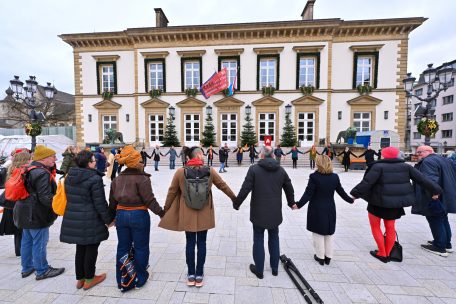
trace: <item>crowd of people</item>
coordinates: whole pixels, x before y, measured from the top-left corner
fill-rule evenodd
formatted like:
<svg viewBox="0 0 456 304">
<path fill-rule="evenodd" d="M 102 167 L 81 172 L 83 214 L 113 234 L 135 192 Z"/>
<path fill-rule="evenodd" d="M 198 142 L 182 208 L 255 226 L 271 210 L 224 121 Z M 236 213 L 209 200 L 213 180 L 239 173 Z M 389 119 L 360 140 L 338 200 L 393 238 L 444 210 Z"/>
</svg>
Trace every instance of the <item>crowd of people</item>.
<svg viewBox="0 0 456 304">
<path fill-rule="evenodd" d="M 39 144 L 33 153 L 25 149 L 16 150 L 8 174 L 10 178 L 18 170 L 26 168 L 23 174 L 24 186 L 29 196 L 12 202 L 2 193 L 0 203 L 4 208 L 0 233 L 14 234 L 15 254 L 21 257 L 23 279 L 36 272 L 36 281 L 61 275 L 66 269 L 49 266 L 46 251 L 50 229 L 57 217 L 52 208 L 53 198 L 57 191 L 56 174 L 63 174 L 66 205 L 60 231 L 60 241 L 75 245 L 75 266 L 76 288 L 87 290 L 105 280 L 106 273 L 96 274 L 96 262 L 100 243 L 109 238 L 109 228 L 115 225 L 117 234 L 116 279 L 119 289 L 123 291 L 144 286 L 149 278 L 150 211 L 160 217 L 159 228 L 186 233 L 187 286 L 203 287 L 207 232 L 215 226 L 215 207 L 211 189 L 215 184 L 231 201 L 234 209 L 238 210 L 250 192 L 250 219 L 253 231 L 253 262 L 248 268 L 259 279 L 263 279 L 265 258 L 264 233 L 268 230 L 268 246 L 272 275 L 277 276 L 280 252 L 279 227 L 282 222 L 282 192 L 284 190 L 288 207 L 297 211 L 307 204 L 307 230 L 312 232 L 315 261 L 321 265 L 329 265 L 334 255 L 333 236 L 336 229 L 336 209 L 334 197 L 335 192 L 350 205 L 358 198 L 366 199 L 369 223 L 377 248 L 369 253 L 383 263 L 391 262 L 390 254 L 396 240 L 395 222 L 405 215 L 404 208 L 412 206 L 412 213 L 425 216 L 434 239 L 420 245 L 423 249 L 443 257 L 453 252 L 448 213 L 456 213 L 456 172 L 454 160 L 436 155 L 430 146 L 422 146 L 417 149 L 418 163 L 413 167 L 403 161 L 397 148 L 389 147 L 382 150 L 380 160 L 370 162 L 362 180 L 347 194 L 333 168 L 331 157 L 336 155 L 329 145 L 320 154 L 314 146 L 304 153 L 295 147 L 286 154 L 280 148 L 264 147 L 258 152 L 254 146 L 237 148 L 233 151 L 240 163 L 244 152 L 248 152 L 253 165 L 249 168 L 237 196 L 219 174 L 226 171 L 225 166 L 230 150 L 227 145 L 220 148 L 218 154 L 211 146 L 205 152 L 201 147 L 183 148 L 179 155 L 173 147 L 164 155 L 157 146 L 151 156 L 130 146 L 111 150 L 108 158 L 100 147 L 95 152 L 69 147 L 63 154 L 64 159 L 59 171 L 56 167 L 56 151 Z M 148 158 L 154 157 L 154 166 L 157 171 L 160 156 L 170 156 L 170 169 L 175 169 L 175 159 L 181 156 L 184 167 L 176 169 L 162 208 L 153 192 L 150 175 L 144 169 Z M 291 154 L 294 168 L 298 154 L 309 154 L 311 168 L 317 169 L 309 175 L 308 183 L 300 200 L 296 200 L 292 181 L 279 161 L 287 154 Z M 105 194 L 103 179 L 105 174 L 112 180 L 108 198 Z M 211 166 L 214 154 L 220 157 L 221 166 L 218 171 Z M 347 149 L 340 154 L 345 159 L 354 154 Z M 378 152 L 364 152 L 367 161 Z M 380 227 L 382 219 L 385 227 L 384 235 Z M 258 154 L 261 160 L 254 164 Z"/>
</svg>

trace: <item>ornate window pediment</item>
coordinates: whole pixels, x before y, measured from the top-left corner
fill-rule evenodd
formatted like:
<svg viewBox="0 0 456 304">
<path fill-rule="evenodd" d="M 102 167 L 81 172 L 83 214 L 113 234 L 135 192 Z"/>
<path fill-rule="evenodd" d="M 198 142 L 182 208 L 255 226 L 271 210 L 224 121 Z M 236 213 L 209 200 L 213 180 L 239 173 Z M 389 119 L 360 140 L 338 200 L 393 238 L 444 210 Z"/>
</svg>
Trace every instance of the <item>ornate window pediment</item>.
<svg viewBox="0 0 456 304">
<path fill-rule="evenodd" d="M 280 100 L 270 96 L 265 96 L 253 102 L 252 101 L 252 105 L 257 106 L 255 107 L 262 106 L 276 106 L 278 107 L 282 105 L 283 103 L 284 102 Z"/>
<path fill-rule="evenodd" d="M 382 101 L 383 100 L 367 95 L 362 95 L 347 101 L 348 104 L 351 105 L 370 105 L 375 106 L 381 103 Z"/>
<path fill-rule="evenodd" d="M 292 101 L 291 104 L 293 104 L 295 106 L 299 106 L 304 105 L 302 106 L 309 105 L 316 105 L 318 106 L 322 104 L 325 100 L 319 98 L 314 96 L 303 96 L 299 98 Z"/>
<path fill-rule="evenodd" d="M 114 102 L 110 100 L 104 100 L 102 101 L 97 103 L 93 105 L 93 107 L 99 110 L 118 110 L 122 105 L 118 103 Z"/>
<path fill-rule="evenodd" d="M 214 102 L 214 106 L 219 107 L 240 107 L 244 105 L 244 102 L 237 99 L 233 97 L 226 97 Z"/>
<path fill-rule="evenodd" d="M 206 103 L 198 99 L 191 97 L 189 97 L 177 103 L 176 106 L 181 107 L 202 107 L 206 106 Z"/>
<path fill-rule="evenodd" d="M 152 98 L 140 104 L 143 108 L 168 108 L 170 104 L 161 100 L 157 98 Z"/>
</svg>

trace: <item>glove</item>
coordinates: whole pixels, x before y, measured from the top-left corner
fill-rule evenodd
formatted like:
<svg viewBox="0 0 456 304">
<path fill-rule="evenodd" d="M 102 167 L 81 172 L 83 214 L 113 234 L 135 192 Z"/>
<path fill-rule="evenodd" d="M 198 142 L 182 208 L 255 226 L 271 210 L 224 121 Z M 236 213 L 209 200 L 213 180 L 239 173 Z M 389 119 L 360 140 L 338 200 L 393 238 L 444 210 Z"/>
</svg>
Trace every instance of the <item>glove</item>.
<svg viewBox="0 0 456 304">
<path fill-rule="evenodd" d="M 165 210 L 163 209 L 161 209 L 161 210 L 158 214 L 161 219 L 165 214 Z"/>
<path fill-rule="evenodd" d="M 241 205 L 237 203 L 236 200 L 237 199 L 232 199 L 233 207 L 233 209 L 238 210 L 239 210 L 240 206 Z"/>
</svg>

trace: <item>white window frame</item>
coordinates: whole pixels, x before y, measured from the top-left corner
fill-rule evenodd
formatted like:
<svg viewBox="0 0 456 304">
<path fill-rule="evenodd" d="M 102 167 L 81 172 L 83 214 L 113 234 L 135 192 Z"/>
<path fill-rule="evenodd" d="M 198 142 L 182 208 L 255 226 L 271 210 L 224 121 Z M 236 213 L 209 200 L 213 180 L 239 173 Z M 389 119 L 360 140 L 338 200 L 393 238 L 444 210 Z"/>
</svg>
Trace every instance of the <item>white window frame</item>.
<svg viewBox="0 0 456 304">
<path fill-rule="evenodd" d="M 453 130 L 449 129 L 450 130 L 442 130 L 441 137 L 444 138 L 452 138 L 453 136 Z"/>
<path fill-rule="evenodd" d="M 201 124 L 200 122 L 201 114 L 197 113 L 184 113 L 184 141 L 186 145 L 197 145 L 199 144 L 201 139 L 200 135 L 201 131 Z M 190 123 L 190 128 L 187 127 L 187 123 Z M 195 123 L 197 123 L 199 127 L 195 127 Z M 189 138 L 186 136 L 190 136 L 190 139 L 186 139 Z M 190 131 L 189 133 L 187 132 Z"/>
<path fill-rule="evenodd" d="M 277 58 L 271 57 L 272 58 L 265 57 L 267 58 L 260 58 L 259 67 L 259 88 L 268 87 L 266 86 L 276 87 L 277 67 L 277 62 L 278 62 Z M 262 77 L 265 77 L 265 81 L 262 80 Z M 262 66 L 264 65 L 261 63 L 266 63 L 266 66 Z M 264 70 L 264 74 L 263 76 L 263 72 Z"/>
<path fill-rule="evenodd" d="M 301 144 L 302 148 L 304 146 L 308 146 L 309 144 L 313 144 L 315 140 L 315 121 L 316 113 L 314 112 L 298 112 L 297 115 L 297 126 L 298 140 Z M 307 132 L 309 128 L 312 128 L 312 133 L 310 134 Z M 308 140 L 308 135 L 312 136 L 310 140 Z M 309 123 L 312 123 L 311 127 L 309 127 Z M 309 118 L 310 114 L 312 115 L 312 118 Z M 303 118 L 299 117 L 303 114 Z M 301 123 L 303 123 L 303 126 L 300 126 Z"/>
<path fill-rule="evenodd" d="M 116 131 L 120 131 L 116 128 L 118 128 L 118 122 L 117 115 L 113 115 L 107 114 L 109 115 L 102 115 L 101 120 L 102 118 L 102 126 L 103 138 L 105 138 L 107 134 L 106 132 L 110 129 L 115 129 Z M 105 120 L 105 118 L 106 117 L 109 119 Z"/>
<path fill-rule="evenodd" d="M 160 144 L 163 142 L 165 125 L 165 121 L 164 114 L 150 114 L 148 115 L 149 121 L 149 139 L 150 143 Z M 154 135 L 155 139 L 151 139 Z M 153 134 L 153 129 L 155 132 L 155 134 Z"/>
<path fill-rule="evenodd" d="M 236 82 L 234 86 L 236 88 L 238 88 L 238 83 L 237 85 L 238 80 L 236 77 L 238 69 L 237 62 L 237 60 L 235 59 L 223 59 L 221 62 L 221 69 L 226 68 L 227 70 L 228 79 L 229 83 L 230 84 L 234 82 L 234 79 L 236 79 Z"/>
<path fill-rule="evenodd" d="M 115 88 L 114 66 L 113 64 L 112 64 L 104 64 L 100 65 L 101 86 L 101 93 L 106 91 L 110 91 L 114 92 Z M 106 79 L 105 81 L 105 77 L 106 75 Z"/>
<path fill-rule="evenodd" d="M 275 132 L 276 130 L 276 121 L 277 117 L 276 113 L 272 112 L 263 112 L 258 114 L 260 115 L 258 116 L 259 120 L 258 130 L 259 130 L 258 134 L 258 138 L 260 142 L 264 142 L 264 135 L 268 135 L 272 136 L 272 142 L 275 142 L 276 136 Z M 262 127 L 262 123 L 264 123 L 264 127 Z M 268 131 L 271 131 L 272 129 L 272 134 Z M 269 116 L 273 114 L 273 117 Z M 264 115 L 264 118 L 261 117 Z M 263 139 L 260 138 L 263 136 Z"/>
<path fill-rule="evenodd" d="M 221 113 L 220 118 L 221 142 L 225 143 L 226 142 L 227 142 L 229 146 L 233 146 L 237 145 L 237 113 Z M 226 126 L 223 125 L 226 124 Z"/>
<path fill-rule="evenodd" d="M 148 63 L 149 85 L 149 90 L 157 89 L 164 90 L 164 75 L 163 62 L 155 61 L 154 62 L 150 62 Z M 158 77 L 160 76 L 158 75 L 161 71 L 162 77 Z M 160 83 L 161 80 L 161 85 Z"/>
<path fill-rule="evenodd" d="M 200 65 L 200 61 L 196 60 L 186 60 L 184 63 L 184 89 L 193 88 L 199 89 L 200 85 L 200 71 L 201 67 Z M 191 83 L 188 83 L 187 78 L 187 72 L 190 72 L 190 77 Z M 188 67 L 189 64 L 192 65 Z M 196 72 L 196 76 L 195 78 L 195 74 Z"/>
<path fill-rule="evenodd" d="M 367 55 L 365 56 L 358 56 L 357 59 L 357 67 L 356 65 L 357 70 L 355 71 L 356 75 L 356 86 L 361 85 L 365 85 L 367 81 L 365 81 L 366 75 L 364 68 L 368 68 L 369 70 L 369 80 L 368 84 L 373 87 L 373 79 L 374 75 L 373 70 L 375 57 Z M 369 60 L 370 62 L 368 65 L 365 61 L 365 60 Z M 358 78 L 358 75 L 360 75 L 361 79 Z M 357 72 L 361 70 L 361 73 Z"/>
<path fill-rule="evenodd" d="M 302 56 L 300 57 L 299 58 L 299 87 L 304 86 L 302 85 L 308 86 L 312 86 L 316 87 L 316 72 L 317 58 L 313 56 Z M 309 70 L 313 68 L 313 74 L 312 78 L 309 74 Z M 313 64 L 308 64 L 309 59 L 313 61 Z M 301 61 L 305 61 L 304 63 Z"/>
<path fill-rule="evenodd" d="M 354 112 L 353 115 L 353 125 L 357 130 L 358 132 L 371 131 L 372 121 L 372 113 L 370 112 Z M 368 127 L 364 127 L 363 124 L 363 122 L 368 122 Z M 365 117 L 366 115 L 364 114 L 368 114 L 367 117 Z M 357 123 L 359 123 L 359 126 L 357 126 Z M 359 117 L 357 117 L 358 115 L 359 113 Z"/>
</svg>

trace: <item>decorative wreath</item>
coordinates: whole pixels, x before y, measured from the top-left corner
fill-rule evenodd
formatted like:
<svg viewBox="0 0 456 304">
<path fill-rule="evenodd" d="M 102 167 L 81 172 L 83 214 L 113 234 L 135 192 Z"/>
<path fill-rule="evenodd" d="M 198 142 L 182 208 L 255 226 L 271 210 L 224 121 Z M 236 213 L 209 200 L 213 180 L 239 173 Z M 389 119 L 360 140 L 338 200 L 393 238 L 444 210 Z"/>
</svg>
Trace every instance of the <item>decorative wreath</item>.
<svg viewBox="0 0 456 304">
<path fill-rule="evenodd" d="M 426 136 L 431 136 L 435 134 L 436 134 L 439 129 L 439 125 L 436 120 L 432 119 L 428 119 L 427 118 L 420 120 L 417 126 L 418 132 L 423 135 Z"/>
<path fill-rule="evenodd" d="M 29 136 L 37 136 L 41 134 L 42 132 L 42 128 L 40 124 L 35 122 L 31 123 L 26 123 L 25 126 L 25 133 Z"/>
<path fill-rule="evenodd" d="M 315 89 L 315 87 L 311 85 L 305 86 L 307 85 L 302 85 L 300 88 L 301 92 L 305 95 L 307 96 L 308 95 L 312 95 Z"/>
</svg>

